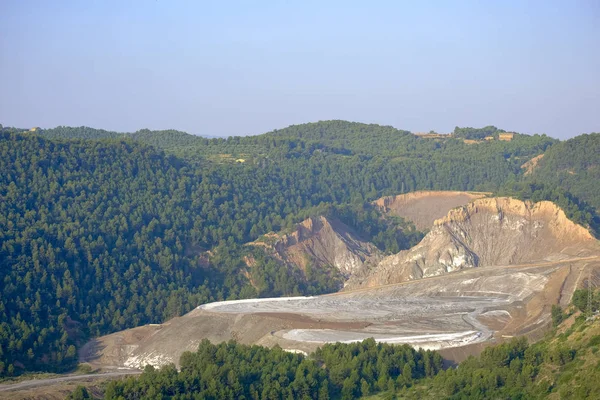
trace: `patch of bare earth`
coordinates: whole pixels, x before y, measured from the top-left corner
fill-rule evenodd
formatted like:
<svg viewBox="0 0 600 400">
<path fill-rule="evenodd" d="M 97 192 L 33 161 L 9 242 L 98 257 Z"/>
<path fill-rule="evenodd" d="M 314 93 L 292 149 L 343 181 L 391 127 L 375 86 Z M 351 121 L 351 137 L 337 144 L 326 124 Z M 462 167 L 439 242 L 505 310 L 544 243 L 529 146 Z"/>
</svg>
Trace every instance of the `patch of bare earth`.
<svg viewBox="0 0 600 400">
<path fill-rule="evenodd" d="M 521 168 L 525 170 L 524 175 L 527 176 L 532 174 L 537 167 L 539 162 L 544 156 L 544 154 L 541 154 L 535 157 L 534 157 L 522 165 Z"/>
<path fill-rule="evenodd" d="M 225 302 L 209 308 L 201 308 L 161 326 L 159 330 L 151 334 L 134 334 L 127 331 L 99 338 L 105 349 L 96 354 L 96 358 L 86 361 L 111 365 L 142 366 L 147 363 L 159 365 L 169 362 L 177 363 L 182 352 L 187 350 L 194 351 L 203 338 L 218 342 L 234 339 L 242 343 L 270 346 L 278 345 L 285 349 L 309 353 L 330 340 L 349 340 L 374 337 L 378 340 L 399 343 L 405 342 L 420 347 L 441 349 L 443 355 L 456 362 L 481 350 L 482 346 L 517 335 L 543 332 L 550 322 L 550 307 L 564 295 L 564 282 L 593 261 L 586 259 L 514 266 L 479 268 L 414 281 L 309 298 L 300 298 L 287 301 Z"/>
<path fill-rule="evenodd" d="M 263 247 L 276 259 L 291 267 L 305 270 L 308 264 L 318 268 L 334 267 L 346 278 L 362 268 L 365 264 L 377 261 L 383 256 L 376 246 L 363 240 L 355 231 L 339 221 L 321 216 L 319 217 L 311 217 L 296 225 L 292 232 L 279 234 L 271 233 L 263 239 L 250 243 L 249 245 Z"/>
<path fill-rule="evenodd" d="M 418 230 L 423 230 L 430 229 L 436 219 L 442 218 L 453 208 L 465 205 L 474 200 L 489 195 L 489 193 L 468 192 L 454 191 L 418 191 L 399 195 L 383 197 L 373 202 L 382 212 L 392 215 L 399 216 L 414 223 Z"/>
</svg>

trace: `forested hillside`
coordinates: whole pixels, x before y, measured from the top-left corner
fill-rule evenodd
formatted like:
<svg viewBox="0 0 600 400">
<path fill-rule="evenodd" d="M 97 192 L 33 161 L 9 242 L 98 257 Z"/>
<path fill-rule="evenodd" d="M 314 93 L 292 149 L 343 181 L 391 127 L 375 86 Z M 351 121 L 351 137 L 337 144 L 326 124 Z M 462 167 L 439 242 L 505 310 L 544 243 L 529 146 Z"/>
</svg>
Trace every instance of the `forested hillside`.
<svg viewBox="0 0 600 400">
<path fill-rule="evenodd" d="M 192 171 L 173 158 L 169 158 L 149 147 L 126 141 L 49 141 L 34 135 L 2 133 L 0 144 L 1 195 L 0 210 L 0 255 L 2 286 L 1 321 L 2 373 L 14 373 L 15 368 L 60 370 L 71 367 L 76 360 L 75 346 L 77 339 L 151 322 L 158 322 L 183 313 L 204 302 L 229 298 L 252 297 L 258 295 L 239 271 L 244 267 L 236 252 L 237 245 L 255 238 L 290 221 L 306 200 L 309 205 L 312 198 L 300 196 L 301 190 L 244 166 Z M 255 268 L 273 285 L 265 287 L 262 295 L 313 293 L 276 265 L 259 263 Z M 204 262 L 203 251 L 216 247 L 209 265 Z M 325 285 L 320 291 L 330 291 L 336 288 Z M 314 202 L 325 200 L 326 193 Z M 322 281 L 318 274 L 311 279 Z"/>
<path fill-rule="evenodd" d="M 578 136 L 572 139 L 557 144 L 548 149 L 533 172 L 532 179 L 536 182 L 551 182 L 558 185 L 575 196 L 587 202 L 600 211 L 600 132 Z"/>
<path fill-rule="evenodd" d="M 123 133 L 87 127 L 74 127 L 61 126 L 54 128 L 41 130 L 37 133 L 42 136 L 51 139 L 83 139 L 90 140 L 113 139 L 129 139 L 145 143 L 161 149 L 175 153 L 183 151 L 186 148 L 201 142 L 203 138 L 179 131 L 174 130 L 152 131 L 144 129 L 131 133 Z"/>
<path fill-rule="evenodd" d="M 214 155 L 244 157 L 253 160 L 266 156 L 270 158 L 292 158 L 312 156 L 316 153 L 334 154 L 341 156 L 359 156 L 360 160 L 375 158 L 383 160 L 397 161 L 405 159 L 426 159 L 435 158 L 439 161 L 455 160 L 464 162 L 466 167 L 469 162 L 477 164 L 484 160 L 497 162 L 496 156 L 500 156 L 510 165 L 512 173 L 518 174 L 518 167 L 527 159 L 542 152 L 557 141 L 544 135 L 518 135 L 510 142 L 491 141 L 475 146 L 463 144 L 462 137 L 470 137 L 477 134 L 468 133 L 457 135 L 458 139 L 449 138 L 440 140 L 425 139 L 392 127 L 335 120 L 297 125 L 255 136 L 220 138 L 204 138 L 173 130 L 161 131 L 140 130 L 134 133 L 117 133 L 85 127 L 63 127 L 41 130 L 38 134 L 50 138 L 74 138 L 87 139 L 130 138 L 161 148 L 169 153 L 190 158 L 207 157 L 212 161 L 220 159 Z M 460 132 L 482 132 L 486 135 L 505 131 L 492 127 L 479 129 L 467 128 L 456 128 Z"/>
<path fill-rule="evenodd" d="M 535 201 L 546 200 L 553 201 L 561 207 L 572 220 L 589 228 L 598 236 L 600 231 L 600 134 L 595 133 L 581 135 L 563 142 L 551 146 L 532 167 L 531 173 L 527 174 L 516 181 L 509 181 L 497 190 L 497 194 L 516 197 Z"/>
<path fill-rule="evenodd" d="M 497 138 L 500 133 L 504 133 L 505 131 L 494 126 L 488 126 L 481 128 L 476 128 L 466 127 L 464 128 L 456 127 L 453 132 L 453 136 L 459 138 L 475 140 L 481 140 L 490 137 Z"/>
<path fill-rule="evenodd" d="M 371 393 L 393 389 L 398 385 L 409 384 L 415 379 L 433 376 L 442 369 L 442 359 L 439 354 L 429 351 L 417 351 L 407 345 L 397 346 L 378 344 L 371 338 L 361 343 L 325 345 L 310 358 L 286 352 L 280 348 L 270 349 L 258 346 L 245 346 L 232 342 L 213 345 L 207 340 L 203 341 L 195 353 L 186 352 L 182 356 L 180 373 L 172 365 L 156 371 L 153 367 L 147 367 L 139 379 L 133 378 L 110 384 L 104 394 L 107 399 L 125 398 L 130 399 L 162 396 L 189 399 L 198 397 L 213 399 L 280 399 L 284 398 L 303 399 L 354 399 Z"/>
<path fill-rule="evenodd" d="M 87 337 L 151 322 L 158 322 L 185 312 L 205 301 L 257 296 L 320 293 L 338 288 L 322 274 L 290 274 L 280 265 L 258 257 L 255 272 L 264 278 L 260 293 L 248 281 L 238 247 L 268 232 L 285 229 L 312 213 L 324 212 L 331 205 L 354 204 L 350 207 L 338 208 L 335 215 L 386 251 L 395 252 L 414 242 L 403 237 L 401 226 L 379 218 L 362 204 L 383 195 L 424 189 L 493 190 L 521 176 L 520 164 L 548 149 L 555 141 L 546 137 L 521 135 L 511 142 L 493 142 L 470 147 L 459 140 L 439 141 L 419 138 L 395 128 L 335 121 L 296 126 L 254 137 L 207 139 L 172 131 L 123 134 L 85 128 L 58 128 L 37 133 L 4 127 L 0 133 L 0 272 L 3 297 L 0 303 L 0 374 L 17 374 L 25 370 L 65 370 L 76 363 L 76 345 Z M 246 157 L 242 163 L 222 162 L 237 157 Z"/>
<path fill-rule="evenodd" d="M 185 231 L 194 227 L 187 213 L 183 196 L 186 192 L 186 182 L 169 160 L 150 148 L 124 142 L 52 142 L 38 137 L 3 133 L 0 142 L 0 199 L 0 277 L 2 281 L 0 340 L 4 373 L 11 373 L 15 366 L 28 369 L 67 369 L 76 361 L 76 339 L 137 324 L 158 321 L 190 309 L 193 303 L 211 298 L 205 283 L 212 271 L 199 268 L 193 248 L 194 235 L 184 236 Z"/>
</svg>

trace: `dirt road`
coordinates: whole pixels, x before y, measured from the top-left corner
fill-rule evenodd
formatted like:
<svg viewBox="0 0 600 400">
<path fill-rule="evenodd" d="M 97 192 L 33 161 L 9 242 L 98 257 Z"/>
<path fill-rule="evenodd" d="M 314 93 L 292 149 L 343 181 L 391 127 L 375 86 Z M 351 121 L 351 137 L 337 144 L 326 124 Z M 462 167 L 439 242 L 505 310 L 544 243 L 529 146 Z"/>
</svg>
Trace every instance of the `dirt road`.
<svg viewBox="0 0 600 400">
<path fill-rule="evenodd" d="M 490 339 L 493 335 L 493 331 L 488 328 L 488 327 L 477 320 L 477 316 L 483 315 L 484 309 L 482 308 L 478 308 L 472 312 L 464 315 L 463 318 L 464 321 L 472 326 L 475 330 L 479 331 L 480 335 L 477 340 L 472 343 L 484 342 Z"/>
<path fill-rule="evenodd" d="M 107 378 L 112 378 L 130 375 L 142 374 L 140 370 L 124 370 L 123 371 L 103 373 L 79 375 L 61 376 L 53 378 L 43 379 L 34 379 L 12 384 L 4 384 L 0 385 L 0 392 L 10 392 L 34 388 L 36 387 L 53 385 L 58 383 L 91 379 L 93 380 Z"/>
<path fill-rule="evenodd" d="M 600 261 L 600 256 L 596 256 L 578 257 L 562 260 L 509 265 L 493 266 L 486 266 L 462 270 L 453 272 L 452 275 L 456 275 L 461 274 L 465 276 L 472 274 L 476 274 L 484 271 L 502 268 L 502 269 L 509 268 L 513 269 L 528 268 L 536 268 L 555 265 L 573 263 L 583 261 Z M 412 284 L 429 280 L 444 280 L 452 274 L 444 274 L 445 275 L 439 275 L 426 277 L 395 283 L 344 290 L 338 292 L 321 295 L 320 297 L 324 297 L 343 296 L 349 294 L 363 292 Z"/>
</svg>

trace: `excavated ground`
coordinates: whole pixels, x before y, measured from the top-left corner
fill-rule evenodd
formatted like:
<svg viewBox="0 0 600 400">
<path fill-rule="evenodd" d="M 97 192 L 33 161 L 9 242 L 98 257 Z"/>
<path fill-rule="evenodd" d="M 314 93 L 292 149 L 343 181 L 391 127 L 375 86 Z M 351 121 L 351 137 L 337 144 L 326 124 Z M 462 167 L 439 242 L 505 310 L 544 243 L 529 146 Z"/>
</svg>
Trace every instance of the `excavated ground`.
<svg viewBox="0 0 600 400">
<path fill-rule="evenodd" d="M 379 264 L 351 277 L 346 290 L 335 294 L 313 297 L 241 300 L 206 304 L 181 317 L 172 319 L 165 324 L 139 327 L 99 338 L 81 348 L 80 360 L 102 368 L 140 368 L 147 364 L 158 366 L 177 362 L 185 350 L 194 351 L 202 339 L 220 342 L 232 339 L 245 344 L 278 345 L 290 351 L 309 353 L 326 343 L 359 341 L 371 337 L 381 342 L 408 344 L 418 348 L 440 350 L 446 359 L 457 361 L 480 351 L 488 343 L 523 334 L 537 340 L 550 324 L 550 310 L 553 304 L 568 305 L 575 289 L 582 286 L 588 270 L 600 270 L 600 243 L 584 228 L 568 220 L 563 211 L 550 202 L 530 203 L 508 198 L 480 198 L 483 194 L 450 193 L 417 193 L 382 200 L 380 207 L 429 207 L 441 198 L 446 206 L 451 202 L 469 202 L 438 220 L 420 244 L 407 251 L 384 258 Z M 373 252 L 353 252 L 367 247 L 350 236 L 341 234 L 325 219 L 310 219 L 279 244 L 287 250 L 302 243 L 304 251 L 324 248 L 318 254 L 341 270 L 354 271 L 359 264 L 350 262 L 355 255 L 361 263 Z M 325 236 L 334 237 L 339 246 L 323 245 Z"/>
<path fill-rule="evenodd" d="M 182 351 L 194 351 L 202 338 L 217 342 L 234 339 L 242 343 L 270 346 L 277 345 L 291 351 L 308 353 L 327 342 L 350 342 L 372 337 L 381 342 L 404 343 L 427 349 L 439 349 L 446 358 L 458 361 L 481 349 L 483 344 L 522 334 L 534 337 L 542 332 L 550 322 L 549 310 L 552 304 L 569 302 L 574 289 L 581 280 L 582 272 L 590 268 L 600 269 L 599 257 L 592 256 L 571 260 L 512 266 L 479 268 L 408 282 L 308 298 L 264 299 L 222 302 L 203 305 L 188 314 L 161 325 L 144 326 L 102 337 L 87 344 L 80 353 L 81 360 L 96 367 L 129 368 L 141 367 L 146 364 L 161 365 L 172 362 L 177 364 Z"/>
<path fill-rule="evenodd" d="M 485 197 L 491 193 L 475 192 L 453 191 L 417 191 L 399 195 L 383 197 L 373 202 L 380 210 L 391 215 L 396 215 L 413 222 L 418 230 L 425 230 L 430 229 L 436 219 L 444 217 L 451 209 L 465 205 L 474 200 Z"/>
</svg>

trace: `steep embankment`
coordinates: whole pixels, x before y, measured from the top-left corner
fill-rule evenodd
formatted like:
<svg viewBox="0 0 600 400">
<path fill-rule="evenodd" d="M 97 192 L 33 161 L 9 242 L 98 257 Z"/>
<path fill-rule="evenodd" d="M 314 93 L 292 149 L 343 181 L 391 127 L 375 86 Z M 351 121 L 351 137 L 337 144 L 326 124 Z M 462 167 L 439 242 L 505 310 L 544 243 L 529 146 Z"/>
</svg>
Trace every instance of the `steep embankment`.
<svg viewBox="0 0 600 400">
<path fill-rule="evenodd" d="M 412 221 L 419 230 L 423 230 L 431 228 L 435 220 L 441 218 L 447 214 L 450 209 L 465 205 L 472 201 L 486 196 L 487 193 L 452 191 L 418 191 L 399 195 L 382 197 L 372 203 L 384 213 L 401 217 L 407 220 Z"/>
<path fill-rule="evenodd" d="M 319 217 L 311 217 L 296 225 L 294 230 L 290 233 L 270 234 L 250 245 L 263 247 L 270 255 L 289 266 L 305 270 L 309 264 L 314 268 L 320 268 L 335 267 L 346 278 L 362 269 L 365 263 L 377 261 L 382 258 L 382 254 L 375 245 L 361 239 L 355 231 L 339 221 L 321 216 Z"/>
<path fill-rule="evenodd" d="M 561 209 L 551 202 L 544 201 L 537 203 L 525 202 L 510 198 L 485 198 L 476 200 L 464 206 L 450 211 L 446 217 L 436 220 L 432 229 L 420 243 L 411 249 L 385 258 L 375 267 L 353 277 L 346 287 L 351 288 L 382 285 L 443 274 L 467 268 L 528 263 L 539 261 L 554 261 L 589 255 L 592 249 L 598 249 L 598 243 L 585 228 L 570 221 Z"/>
</svg>

